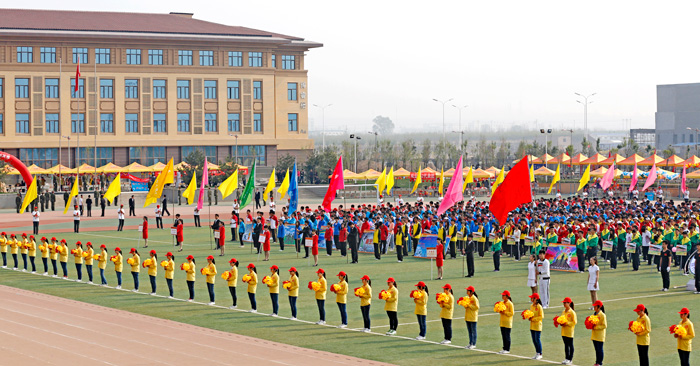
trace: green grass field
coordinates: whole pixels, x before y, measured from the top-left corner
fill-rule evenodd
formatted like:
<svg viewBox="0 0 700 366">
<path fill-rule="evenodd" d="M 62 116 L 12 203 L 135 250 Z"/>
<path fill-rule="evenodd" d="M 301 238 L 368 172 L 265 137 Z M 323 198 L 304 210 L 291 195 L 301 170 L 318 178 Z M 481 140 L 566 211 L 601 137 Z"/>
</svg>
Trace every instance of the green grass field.
<svg viewBox="0 0 700 366">
<path fill-rule="evenodd" d="M 407 258 L 399 264 L 392 252 L 378 262 L 370 254 L 360 254 L 360 264 L 349 265 L 336 251 L 330 258 L 322 251 L 319 262 L 328 274 L 329 285 L 338 279 L 334 276 L 340 269 L 349 273 L 351 289 L 360 286 L 359 278 L 367 273 L 373 280 L 375 294 L 385 286 L 386 277 L 397 278 L 400 293 L 398 338 L 368 334 L 260 315 L 111 289 L 7 270 L 0 271 L 0 284 L 16 287 L 143 314 L 299 346 L 403 365 L 423 365 L 436 361 L 442 365 L 471 364 L 494 365 L 540 363 L 520 358 L 491 354 L 501 349 L 498 317 L 492 311 L 493 304 L 500 299 L 500 291 L 511 290 L 516 308 L 511 353 L 529 358 L 534 355 L 527 323 L 518 314 L 529 305 L 528 296 L 526 261 L 515 262 L 504 256 L 499 274 L 494 272 L 491 257 L 476 259 L 476 278 L 462 278 L 462 261 L 445 260 L 445 281 L 430 281 L 430 260 Z M 644 264 L 638 273 L 621 264 L 615 272 L 602 265 L 600 300 L 605 302 L 609 323 L 605 348 L 605 365 L 637 365 L 635 338 L 627 329 L 627 324 L 637 316 L 631 310 L 640 302 L 649 308 L 652 327 L 651 364 L 678 363 L 675 339 L 668 332 L 668 327 L 678 322 L 678 309 L 689 306 L 694 320 L 700 309 L 700 297 L 684 290 L 672 290 L 666 293 L 659 292 L 661 280 L 657 272 Z M 413 304 L 407 294 L 420 279 L 429 285 L 431 297 L 445 283 L 452 283 L 457 298 L 465 293 L 464 287 L 475 285 L 481 303 L 477 348 L 488 352 L 473 351 L 412 340 L 418 333 Z M 208 229 L 188 227 L 185 231 L 185 251 L 176 254 L 177 267 L 189 253 L 195 256 L 199 267 L 206 263 L 205 257 L 214 253 L 219 273 L 228 269 L 228 259 L 235 256 L 240 262 L 240 276 L 245 272 L 245 266 L 251 262 L 257 265 L 260 278 L 269 273 L 268 269 L 273 263 L 281 267 L 281 279 L 286 279 L 288 267 L 295 266 L 299 269 L 302 287 L 298 303 L 299 319 L 314 322 L 319 318 L 312 291 L 306 289 L 306 283 L 317 278 L 306 259 L 298 258 L 291 245 L 282 253 L 274 244 L 270 262 L 263 262 L 251 253 L 250 244 L 243 248 L 228 243 L 225 258 L 210 249 Z M 589 315 L 590 297 L 586 289 L 587 274 L 553 272 L 551 289 L 553 309 L 546 310 L 542 337 L 545 360 L 560 362 L 565 357 L 559 329 L 553 327 L 551 318 L 561 312 L 560 301 L 566 296 L 572 297 L 576 304 L 579 323 L 576 328 L 574 364 L 594 364 L 594 353 L 589 332 L 582 322 Z M 119 245 L 127 258 L 128 249 L 136 246 L 137 231 L 106 231 L 55 235 L 72 243 L 78 240 L 107 245 L 109 250 Z M 160 260 L 172 248 L 170 231 L 150 229 L 150 249 L 157 249 Z M 381 301 L 374 297 L 371 310 L 372 331 L 383 334 L 388 328 L 388 320 Z M 430 302 L 427 339 L 437 343 L 443 339 L 437 303 Z M 457 306 L 453 323 L 453 345 L 462 347 L 468 343 L 463 309 Z M 358 298 L 348 296 L 349 329 L 363 327 Z M 231 301 L 226 283 L 217 274 L 216 305 L 229 306 Z M 328 324 L 339 325 L 341 320 L 331 292 L 325 306 Z M 271 305 L 267 290 L 259 285 L 257 299 L 259 313 L 271 313 Z M 175 275 L 175 298 L 187 298 L 187 292 L 184 273 L 178 269 Z M 195 302 L 209 302 L 203 275 L 197 274 Z M 248 310 L 250 305 L 243 285 L 238 283 L 239 309 Z M 290 317 L 290 312 L 286 296 L 280 296 L 280 317 Z M 158 295 L 167 295 L 167 289 L 161 267 L 158 276 Z M 147 272 L 141 269 L 141 292 L 151 292 Z M 688 278 L 672 272 L 672 286 L 684 286 Z M 112 264 L 108 262 L 107 278 L 111 287 L 117 283 Z M 132 289 L 133 281 L 128 272 L 124 272 L 123 288 Z M 691 364 L 700 362 L 698 352 L 691 354 Z M 69 260 L 69 277 L 75 278 L 74 267 Z M 139 249 L 143 260 L 147 257 L 147 249 Z M 46 225 L 46 230 L 67 225 Z M 95 265 L 95 282 L 99 282 L 99 274 Z M 115 220 L 99 222 L 111 226 Z M 135 220 L 127 220 L 127 225 L 137 224 Z M 52 233 L 45 231 L 41 235 L 51 237 Z M 37 257 L 39 272 L 43 270 Z"/>
</svg>

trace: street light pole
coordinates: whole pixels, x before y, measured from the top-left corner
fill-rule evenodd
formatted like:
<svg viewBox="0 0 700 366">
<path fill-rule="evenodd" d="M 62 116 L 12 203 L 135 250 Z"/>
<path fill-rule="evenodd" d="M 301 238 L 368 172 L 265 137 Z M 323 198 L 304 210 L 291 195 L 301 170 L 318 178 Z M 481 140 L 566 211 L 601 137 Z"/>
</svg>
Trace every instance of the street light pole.
<svg viewBox="0 0 700 366">
<path fill-rule="evenodd" d="M 459 122 L 460 140 L 460 148 L 461 150 L 462 142 L 462 136 L 463 134 L 461 126 L 461 115 L 462 109 L 469 107 L 467 106 L 469 105 L 465 105 L 461 107 L 455 106 L 457 105 L 451 105 L 459 110 Z"/>
<path fill-rule="evenodd" d="M 451 98 L 445 101 L 441 101 L 437 99 L 433 98 L 433 100 L 437 102 L 442 104 L 442 114 L 443 134 L 443 140 L 446 140 L 445 119 L 445 104 L 451 101 L 455 98 Z"/>
<path fill-rule="evenodd" d="M 587 140 L 588 134 L 587 136 L 588 131 L 587 122 L 587 106 L 593 102 L 588 102 L 588 98 L 589 98 L 597 94 L 598 93 L 593 93 L 589 95 L 583 95 L 579 93 L 574 93 L 574 94 L 579 96 L 579 97 L 583 98 L 584 101 L 582 102 L 578 100 L 576 101 L 579 103 L 584 105 L 584 136 Z"/>
<path fill-rule="evenodd" d="M 687 127 L 687 130 L 691 130 L 695 132 L 695 140 L 694 142 L 696 154 L 695 154 L 697 157 L 698 153 L 698 140 L 697 142 L 698 136 L 698 132 L 700 132 L 700 129 L 696 128 Z"/>
<path fill-rule="evenodd" d="M 541 134 L 545 134 L 545 155 L 543 160 L 544 160 L 545 167 L 547 167 L 547 163 L 548 145 L 548 135 L 552 133 L 552 129 L 540 129 Z"/>
<path fill-rule="evenodd" d="M 357 140 L 359 140 L 362 138 L 358 135 L 352 134 L 351 133 L 350 138 L 355 140 L 354 145 L 354 168 L 356 174 L 357 172 Z"/>
<path fill-rule="evenodd" d="M 235 137 L 236 142 L 235 155 L 235 164 L 238 165 L 238 137 L 240 137 L 236 134 L 229 134 L 229 136 Z"/>
<path fill-rule="evenodd" d="M 333 104 L 328 104 L 324 106 L 320 106 L 316 104 L 314 104 L 312 105 L 318 108 L 321 108 L 322 112 L 322 147 L 324 151 L 325 149 L 325 108 L 329 107 Z"/>
</svg>

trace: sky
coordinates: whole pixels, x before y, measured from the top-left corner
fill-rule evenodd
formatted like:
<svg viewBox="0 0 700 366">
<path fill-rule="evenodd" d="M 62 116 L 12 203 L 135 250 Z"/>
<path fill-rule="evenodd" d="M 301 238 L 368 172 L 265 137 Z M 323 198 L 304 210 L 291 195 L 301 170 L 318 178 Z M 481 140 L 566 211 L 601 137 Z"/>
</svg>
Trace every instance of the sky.
<svg viewBox="0 0 700 366">
<path fill-rule="evenodd" d="M 583 124 L 583 107 L 574 93 L 589 95 L 588 118 L 589 129 L 653 128 L 656 105 L 656 85 L 699 82 L 700 49 L 697 39 L 697 19 L 700 3 L 691 1 L 640 2 L 636 1 L 594 1 L 578 2 L 556 1 L 363 1 L 203 1 L 160 0 L 134 1 L 33 0 L 25 7 L 44 9 L 146 12 L 192 12 L 195 18 L 224 24 L 244 26 L 300 37 L 325 44 L 308 52 L 306 58 L 310 104 L 332 105 L 325 110 L 325 127 L 366 133 L 376 115 L 388 116 L 394 121 L 397 131 L 441 130 L 443 121 L 443 106 L 432 99 L 446 100 L 445 123 L 448 132 L 459 128 L 459 110 L 452 105 L 462 107 L 461 128 L 470 132 L 478 131 L 485 126 L 498 129 L 519 125 L 533 128 L 580 129 Z M 321 110 L 311 106 L 309 113 L 315 129 L 321 129 Z M 17 3 L 0 0 L 1 8 L 17 7 Z"/>
</svg>

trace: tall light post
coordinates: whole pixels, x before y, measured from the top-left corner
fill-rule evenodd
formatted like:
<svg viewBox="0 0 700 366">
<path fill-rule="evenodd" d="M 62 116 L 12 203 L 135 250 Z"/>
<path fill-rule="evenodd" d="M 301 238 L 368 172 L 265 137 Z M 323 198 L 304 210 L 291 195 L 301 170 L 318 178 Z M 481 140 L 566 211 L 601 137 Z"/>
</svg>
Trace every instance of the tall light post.
<svg viewBox="0 0 700 366">
<path fill-rule="evenodd" d="M 357 146 L 358 140 L 362 140 L 360 136 L 355 134 L 351 134 L 350 137 L 350 138 L 355 140 L 354 143 L 354 170 L 356 174 L 357 172 Z"/>
<path fill-rule="evenodd" d="M 544 159 L 545 167 L 547 167 L 547 160 L 546 160 L 548 152 L 548 135 L 552 133 L 552 129 L 540 129 L 541 134 L 545 134 L 545 154 Z"/>
<path fill-rule="evenodd" d="M 593 93 L 589 95 L 583 95 L 579 93 L 573 93 L 576 95 L 582 98 L 584 100 L 582 101 L 578 100 L 576 101 L 584 106 L 584 138 L 588 138 L 587 117 L 587 106 L 594 102 L 589 102 L 588 99 L 589 98 L 597 94 L 598 93 Z"/>
<path fill-rule="evenodd" d="M 462 109 L 469 107 L 466 105 L 459 107 L 455 105 L 452 105 L 453 107 L 458 109 L 459 113 L 459 131 L 462 131 L 461 124 L 461 117 Z M 460 139 L 460 147 L 462 142 Z"/>
<path fill-rule="evenodd" d="M 700 132 L 700 129 L 696 128 L 687 127 L 687 130 L 690 130 L 695 132 L 695 141 L 694 141 L 696 156 L 698 155 L 698 132 Z"/>
<path fill-rule="evenodd" d="M 445 104 L 453 100 L 455 98 L 451 98 L 447 100 L 443 101 L 433 98 L 433 100 L 437 102 L 442 104 L 442 114 L 443 134 L 443 140 L 447 139 L 446 138 L 445 121 Z"/>
<path fill-rule="evenodd" d="M 321 109 L 322 111 L 322 147 L 324 151 L 325 149 L 325 108 L 329 107 L 333 104 L 328 104 L 324 106 L 320 106 L 316 104 L 313 104 L 313 107 L 314 106 Z"/>
<path fill-rule="evenodd" d="M 236 134 L 229 134 L 229 136 L 234 137 L 235 137 L 236 143 L 235 148 L 235 162 L 237 166 L 238 164 L 238 137 L 240 137 Z"/>
<path fill-rule="evenodd" d="M 453 133 L 458 133 L 460 136 L 460 143 L 459 147 L 461 155 L 464 155 L 463 146 L 462 147 L 463 135 L 466 133 L 460 129 L 459 131 L 450 131 Z"/>
<path fill-rule="evenodd" d="M 373 134 L 375 137 L 375 153 L 379 154 L 378 153 L 378 139 L 377 141 L 378 132 L 370 131 L 368 131 L 369 134 Z M 368 170 L 370 165 L 368 161 Z"/>
</svg>

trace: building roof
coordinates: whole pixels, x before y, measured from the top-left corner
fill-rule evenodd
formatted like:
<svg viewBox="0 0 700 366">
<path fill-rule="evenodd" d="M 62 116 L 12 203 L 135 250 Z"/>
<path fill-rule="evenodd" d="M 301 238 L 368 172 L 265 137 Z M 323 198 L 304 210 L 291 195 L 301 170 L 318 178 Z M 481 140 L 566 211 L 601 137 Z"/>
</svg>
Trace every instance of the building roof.
<svg viewBox="0 0 700 366">
<path fill-rule="evenodd" d="M 0 9 L 0 29 L 26 30 L 94 32 L 121 32 L 169 34 L 208 35 L 246 37 L 271 37 L 280 38 L 292 41 L 300 41 L 304 39 L 245 27 L 224 25 L 192 18 L 192 13 L 173 13 L 167 14 L 143 13 L 103 12 L 56 10 L 4 9 Z"/>
</svg>

